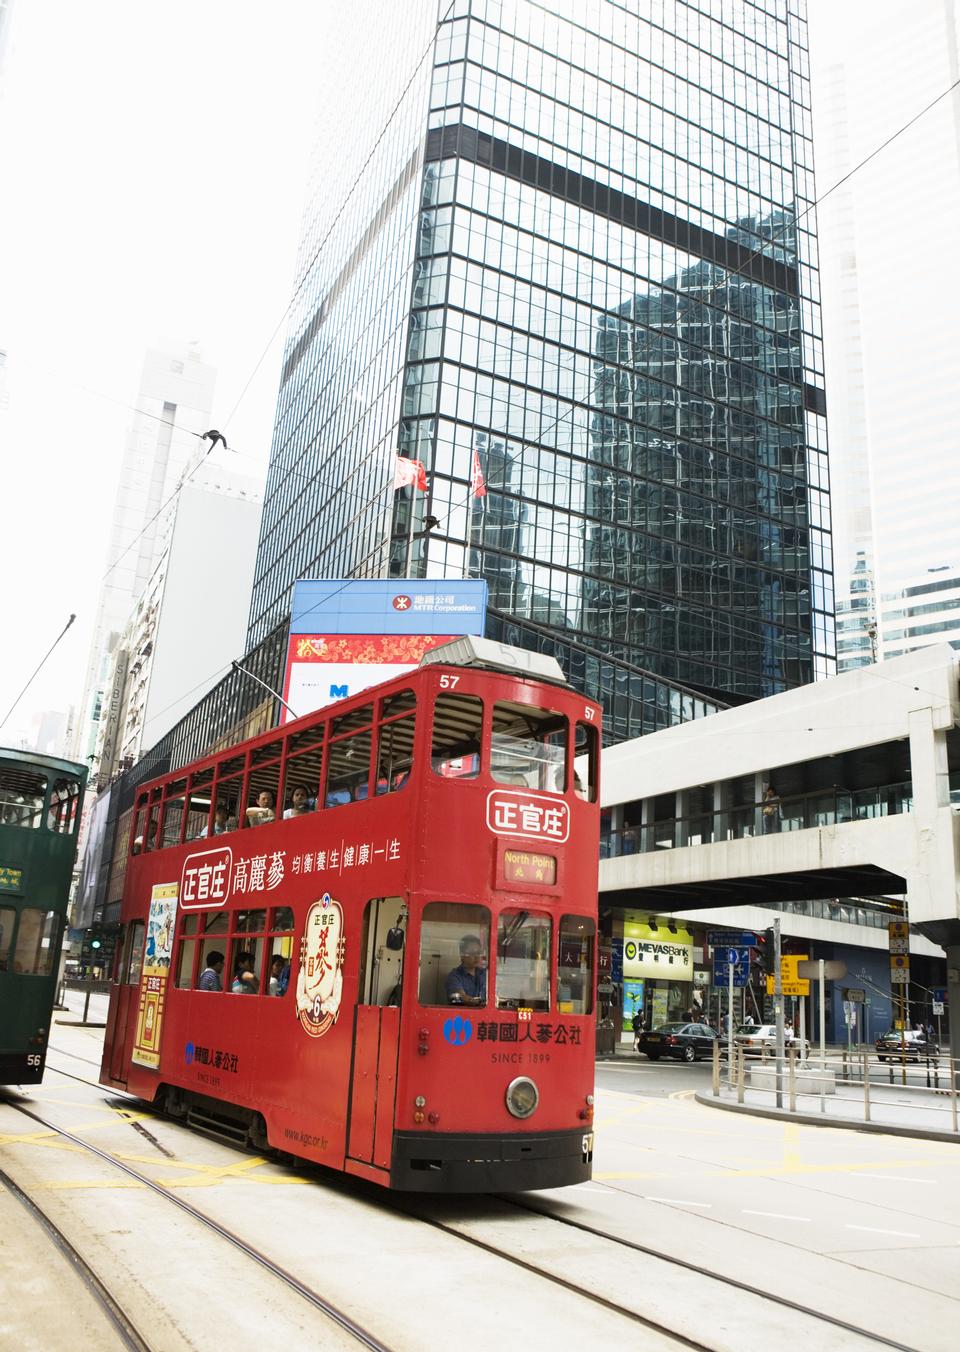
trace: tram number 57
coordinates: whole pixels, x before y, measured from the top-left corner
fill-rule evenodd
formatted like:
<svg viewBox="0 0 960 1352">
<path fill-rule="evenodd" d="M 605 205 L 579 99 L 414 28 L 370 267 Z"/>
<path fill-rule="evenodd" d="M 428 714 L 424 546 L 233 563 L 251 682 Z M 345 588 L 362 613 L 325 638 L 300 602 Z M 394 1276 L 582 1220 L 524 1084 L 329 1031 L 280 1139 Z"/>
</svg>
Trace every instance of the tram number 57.
<svg viewBox="0 0 960 1352">
<path fill-rule="evenodd" d="M 439 686 L 443 689 L 454 689 L 459 683 L 460 679 L 460 675 L 445 675 L 440 676 Z"/>
</svg>

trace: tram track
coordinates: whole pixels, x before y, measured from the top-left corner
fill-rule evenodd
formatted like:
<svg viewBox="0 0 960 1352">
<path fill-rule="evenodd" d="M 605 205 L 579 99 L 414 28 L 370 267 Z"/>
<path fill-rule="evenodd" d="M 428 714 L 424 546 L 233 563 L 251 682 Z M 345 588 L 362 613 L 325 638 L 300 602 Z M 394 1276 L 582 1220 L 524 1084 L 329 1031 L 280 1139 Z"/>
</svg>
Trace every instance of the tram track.
<svg viewBox="0 0 960 1352">
<path fill-rule="evenodd" d="M 151 1352 L 150 1344 L 142 1337 L 134 1323 L 78 1249 L 52 1219 L 20 1185 L 0 1168 L 0 1184 L 27 1213 L 69 1265 L 106 1319 L 124 1348 L 132 1352 Z"/>
<path fill-rule="evenodd" d="M 857 1325 L 824 1311 L 819 1311 L 783 1295 L 707 1268 L 640 1242 L 609 1233 L 587 1223 L 558 1215 L 547 1208 L 520 1200 L 514 1195 L 496 1194 L 497 1200 L 516 1209 L 547 1219 L 623 1248 L 669 1264 L 674 1267 L 717 1282 L 728 1288 L 757 1297 L 766 1302 L 813 1319 L 897 1352 L 923 1352 L 923 1349 L 903 1343 Z"/>
<path fill-rule="evenodd" d="M 395 1352 L 390 1346 L 381 1341 L 342 1310 L 236 1233 L 167 1188 L 128 1164 L 18 1102 L 8 1094 L 0 1094 L 0 1102 L 14 1111 L 115 1169 L 180 1210 L 278 1280 L 287 1289 L 295 1293 L 370 1352 Z M 12 1194 L 33 1212 L 39 1223 L 41 1217 L 50 1224 L 49 1234 L 63 1235 L 22 1188 L 9 1179 Z M 118 1319 L 126 1320 L 110 1293 L 93 1271 L 88 1269 L 96 1286 L 93 1292 L 116 1306 Z M 130 1336 L 140 1339 L 124 1345 L 150 1352 L 151 1344 L 142 1340 L 130 1324 Z M 75 1255 L 82 1268 L 88 1267 L 75 1247 L 64 1237 L 68 1256 Z M 0 1173 L 0 1181 L 8 1184 L 7 1176 Z"/>
<path fill-rule="evenodd" d="M 889 1348 L 896 1352 L 923 1352 L 920 1348 L 903 1343 L 824 1311 L 813 1309 L 789 1297 L 707 1268 L 644 1243 L 611 1233 L 585 1222 L 558 1215 L 548 1208 L 510 1194 L 490 1194 L 491 1201 L 574 1230 L 622 1250 L 644 1256 L 691 1274 L 700 1280 L 719 1283 L 721 1287 L 761 1300 L 765 1306 L 784 1310 L 877 1347 Z M 629 1321 L 635 1326 L 644 1327 L 671 1340 L 676 1346 L 694 1348 L 702 1352 L 713 1345 L 701 1336 L 690 1336 L 679 1331 L 673 1325 L 584 1286 L 544 1266 L 541 1261 L 509 1251 L 494 1241 L 424 1212 L 427 1198 L 404 1198 L 399 1194 L 381 1195 L 378 1189 L 377 1197 L 393 1210 L 566 1290 Z M 97 1082 L 48 1066 L 54 1073 L 96 1088 L 105 1088 Z M 77 1060 L 87 1061 L 73 1053 L 63 1052 Z"/>
</svg>

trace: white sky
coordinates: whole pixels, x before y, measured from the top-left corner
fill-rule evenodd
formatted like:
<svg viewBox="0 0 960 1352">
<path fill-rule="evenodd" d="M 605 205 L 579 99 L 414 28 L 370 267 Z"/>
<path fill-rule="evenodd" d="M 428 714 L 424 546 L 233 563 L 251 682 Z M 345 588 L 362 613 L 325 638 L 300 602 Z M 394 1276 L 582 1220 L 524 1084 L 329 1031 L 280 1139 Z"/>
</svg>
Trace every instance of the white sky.
<svg viewBox="0 0 960 1352">
<path fill-rule="evenodd" d="M 235 467 L 250 474 L 266 469 L 285 323 L 232 423 L 223 426 L 289 300 L 309 156 L 327 61 L 343 69 L 332 32 L 346 17 L 339 0 L 87 0 L 14 0 L 11 36 L 0 86 L 0 345 L 8 353 L 8 411 L 0 411 L 0 562 L 3 659 L 0 663 L 0 719 L 73 610 L 78 620 L 1 735 L 0 744 L 16 743 L 41 709 L 62 709 L 79 699 L 121 455 L 145 347 L 165 337 L 196 341 L 219 374 L 213 421 L 243 455 Z M 892 0 L 809 0 L 814 62 L 835 58 L 862 25 L 875 23 Z"/>
<path fill-rule="evenodd" d="M 271 5 L 230 0 L 15 0 L 0 98 L 0 348 L 8 351 L 8 410 L 0 413 L 0 559 L 3 659 L 0 663 L 0 719 L 73 611 L 78 619 L 0 736 L 0 744 L 16 743 L 39 710 L 65 707 L 79 699 L 124 438 L 145 348 L 163 337 L 199 341 L 205 359 L 218 369 L 214 422 L 244 455 L 235 467 L 250 474 L 266 468 L 285 324 L 229 428 L 223 425 L 284 310 L 290 294 L 324 52 L 324 28 L 334 0 L 272 0 Z"/>
</svg>

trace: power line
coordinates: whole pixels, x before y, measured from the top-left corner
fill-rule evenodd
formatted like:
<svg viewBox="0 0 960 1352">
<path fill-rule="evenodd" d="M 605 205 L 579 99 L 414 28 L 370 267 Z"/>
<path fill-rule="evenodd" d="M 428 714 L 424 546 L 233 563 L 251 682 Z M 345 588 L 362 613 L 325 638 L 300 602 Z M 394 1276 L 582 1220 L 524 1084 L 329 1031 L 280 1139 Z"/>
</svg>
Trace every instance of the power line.
<svg viewBox="0 0 960 1352">
<path fill-rule="evenodd" d="M 4 726 L 22 698 L 52 653 L 74 622 L 77 615 L 71 613 L 66 624 L 31 675 L 23 688 L 17 696 L 0 723 L 0 729 Z"/>
</svg>

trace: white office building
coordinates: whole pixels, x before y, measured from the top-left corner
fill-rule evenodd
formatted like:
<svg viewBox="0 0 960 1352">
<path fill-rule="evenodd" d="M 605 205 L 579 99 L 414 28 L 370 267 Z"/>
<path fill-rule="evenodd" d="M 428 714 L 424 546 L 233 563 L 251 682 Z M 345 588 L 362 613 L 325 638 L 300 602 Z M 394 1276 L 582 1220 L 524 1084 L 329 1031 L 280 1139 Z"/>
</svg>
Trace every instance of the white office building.
<svg viewBox="0 0 960 1352">
<path fill-rule="evenodd" d="M 210 428 L 216 371 L 204 362 L 193 344 L 166 343 L 147 351 L 119 475 L 109 541 L 104 560 L 105 575 L 101 589 L 78 716 L 73 751 L 79 761 L 92 758 L 93 779 L 98 773 L 96 754 L 98 730 L 114 648 L 158 564 L 169 529 L 166 511 L 184 472 L 196 453 L 203 433 Z"/>
</svg>

